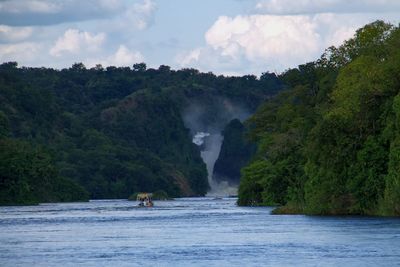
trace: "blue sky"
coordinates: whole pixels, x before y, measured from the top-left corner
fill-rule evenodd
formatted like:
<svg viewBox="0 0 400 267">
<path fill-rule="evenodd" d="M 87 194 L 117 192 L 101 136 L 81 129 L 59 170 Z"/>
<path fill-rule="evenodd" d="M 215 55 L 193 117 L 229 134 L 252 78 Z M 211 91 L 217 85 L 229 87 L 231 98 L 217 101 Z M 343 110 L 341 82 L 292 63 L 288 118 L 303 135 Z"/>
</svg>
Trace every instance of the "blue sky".
<svg viewBox="0 0 400 267">
<path fill-rule="evenodd" d="M 157 7 L 154 13 L 154 19 L 150 27 L 145 31 L 140 32 L 138 35 L 141 41 L 142 49 L 145 50 L 147 46 L 153 48 L 152 53 L 148 53 L 148 59 L 159 64 L 172 64 L 177 54 L 181 51 L 185 51 L 200 46 L 206 45 L 204 37 L 204 34 L 221 15 L 229 15 L 233 16 L 253 7 L 250 1 L 214 0 L 191 1 L 185 0 L 162 0 L 155 2 Z"/>
<path fill-rule="evenodd" d="M 339 45 L 354 34 L 356 29 L 379 18 L 398 25 L 400 16 L 400 1 L 396 0 L 203 0 L 16 0 L 0 0 L 0 62 L 16 61 L 22 66 L 41 66 L 59 68 L 69 67 L 76 62 L 82 62 L 88 67 L 92 67 L 96 64 L 122 66 L 130 66 L 138 62 L 144 62 L 150 67 L 157 68 L 161 64 L 168 65 L 175 69 L 186 68 L 196 68 L 206 72 L 211 71 L 218 74 L 233 75 L 253 74 L 258 75 L 266 71 L 281 71 L 318 58 L 328 46 Z"/>
</svg>

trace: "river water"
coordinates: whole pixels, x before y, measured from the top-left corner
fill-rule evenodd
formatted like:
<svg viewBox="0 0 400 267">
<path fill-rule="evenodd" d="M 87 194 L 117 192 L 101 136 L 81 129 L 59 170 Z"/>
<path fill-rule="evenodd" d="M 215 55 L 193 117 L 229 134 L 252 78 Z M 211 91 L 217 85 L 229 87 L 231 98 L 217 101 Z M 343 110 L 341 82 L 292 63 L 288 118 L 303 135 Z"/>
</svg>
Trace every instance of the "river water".
<svg viewBox="0 0 400 267">
<path fill-rule="evenodd" d="M 237 207 L 234 199 L 188 198 L 172 201 L 156 202 L 154 208 L 135 208 L 136 203 L 123 200 L 92 201 L 85 203 L 66 203 L 44 204 L 37 206 L 0 207 L 0 266 L 194 266 L 400 266 L 400 218 L 360 217 L 320 217 L 296 215 L 270 215 L 271 208 L 257 208 Z"/>
</svg>

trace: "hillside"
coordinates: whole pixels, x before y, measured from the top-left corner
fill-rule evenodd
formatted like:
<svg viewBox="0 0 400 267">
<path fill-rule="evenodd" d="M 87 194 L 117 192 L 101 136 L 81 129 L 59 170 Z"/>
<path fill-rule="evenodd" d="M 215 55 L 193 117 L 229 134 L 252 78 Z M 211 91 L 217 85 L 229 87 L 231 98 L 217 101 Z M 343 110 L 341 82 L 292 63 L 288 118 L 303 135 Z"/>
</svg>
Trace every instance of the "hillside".
<svg viewBox="0 0 400 267">
<path fill-rule="evenodd" d="M 341 47 L 329 47 L 319 60 L 289 70 L 279 76 L 290 88 L 264 104 L 248 122 L 252 139 L 258 143 L 258 151 L 251 163 L 242 170 L 242 177 L 239 192 L 239 205 L 280 205 L 276 213 L 337 214 L 387 215 L 400 215 L 400 51 L 400 28 L 381 21 L 377 21 L 358 30 L 353 38 L 345 42 Z"/>
<path fill-rule="evenodd" d="M 131 67 L 103 67 L 99 65 L 89 70 L 80 62 L 67 69 L 34 68 L 18 67 L 16 61 L 0 64 L 0 126 L 2 147 L 0 167 L 0 204 L 18 204 L 95 198 L 126 198 L 134 192 L 163 190 L 173 197 L 184 196 L 202 196 L 209 190 L 206 167 L 200 156 L 200 148 L 191 142 L 199 127 L 203 129 L 226 123 L 228 118 L 236 116 L 237 110 L 245 109 L 251 113 L 266 99 L 275 94 L 281 87 L 281 81 L 273 74 L 266 73 L 259 79 L 254 76 L 232 77 L 217 76 L 211 73 L 201 73 L 195 69 L 172 70 L 167 66 L 161 66 L 157 69 L 148 69 L 144 63 L 135 64 Z M 21 152 L 10 169 L 10 154 L 17 150 L 41 151 L 29 153 Z M 46 159 L 46 169 L 42 168 L 41 161 L 35 158 Z M 30 170 L 20 175 L 26 167 Z M 18 158 L 26 158 L 30 164 Z M 202 107 L 201 115 L 196 108 Z M 240 108 L 235 107 L 240 102 Z"/>
<path fill-rule="evenodd" d="M 238 119 L 234 119 L 227 124 L 222 133 L 224 139 L 221 148 L 218 159 L 215 163 L 213 178 L 219 182 L 226 182 L 231 185 L 238 186 L 240 182 L 240 172 L 243 167 L 248 164 L 252 156 L 254 155 L 256 148 L 255 144 L 249 142 L 246 137 L 246 130 L 244 125 Z"/>
</svg>

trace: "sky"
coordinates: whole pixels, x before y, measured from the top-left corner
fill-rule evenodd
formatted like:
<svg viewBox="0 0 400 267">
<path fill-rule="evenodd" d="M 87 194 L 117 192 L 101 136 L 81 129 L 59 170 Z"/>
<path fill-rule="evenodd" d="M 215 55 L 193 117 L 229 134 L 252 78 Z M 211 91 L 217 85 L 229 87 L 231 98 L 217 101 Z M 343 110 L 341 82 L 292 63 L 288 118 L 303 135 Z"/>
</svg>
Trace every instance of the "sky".
<svg viewBox="0 0 400 267">
<path fill-rule="evenodd" d="M 174 69 L 195 68 L 205 72 L 227 75 L 241 75 L 250 74 L 259 75 L 264 72 L 279 72 L 316 59 L 331 45 L 339 46 L 344 40 L 352 37 L 356 30 L 366 24 L 379 19 L 398 25 L 400 21 L 400 0 L 84 0 L 0 0 L 0 62 L 17 61 L 20 66 L 67 68 L 80 61 L 89 68 L 99 64 L 106 66 L 131 66 L 136 63 L 145 62 L 148 67 L 157 68 L 161 65 L 169 65 Z"/>
</svg>

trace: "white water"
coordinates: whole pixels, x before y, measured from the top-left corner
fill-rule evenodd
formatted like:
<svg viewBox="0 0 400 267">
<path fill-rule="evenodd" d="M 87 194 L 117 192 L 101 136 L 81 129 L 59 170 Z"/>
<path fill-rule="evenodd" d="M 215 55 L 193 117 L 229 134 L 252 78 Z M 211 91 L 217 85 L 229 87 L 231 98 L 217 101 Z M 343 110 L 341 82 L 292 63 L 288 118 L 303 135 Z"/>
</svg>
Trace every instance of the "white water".
<svg viewBox="0 0 400 267">
<path fill-rule="evenodd" d="M 204 144 L 204 139 L 209 136 L 210 136 L 210 134 L 205 132 L 199 132 L 195 134 L 192 140 L 192 142 L 198 146 L 200 146 Z"/>
<path fill-rule="evenodd" d="M 201 156 L 203 160 L 206 165 L 208 174 L 208 180 L 211 190 L 207 194 L 207 196 L 232 196 L 237 195 L 237 187 L 229 186 L 228 182 L 223 182 L 219 183 L 213 179 L 213 172 L 215 164 L 219 156 L 223 140 L 223 136 L 220 134 L 212 134 L 205 132 L 197 132 L 194 136 L 192 142 L 199 146 L 204 146 L 201 152 Z"/>
</svg>

